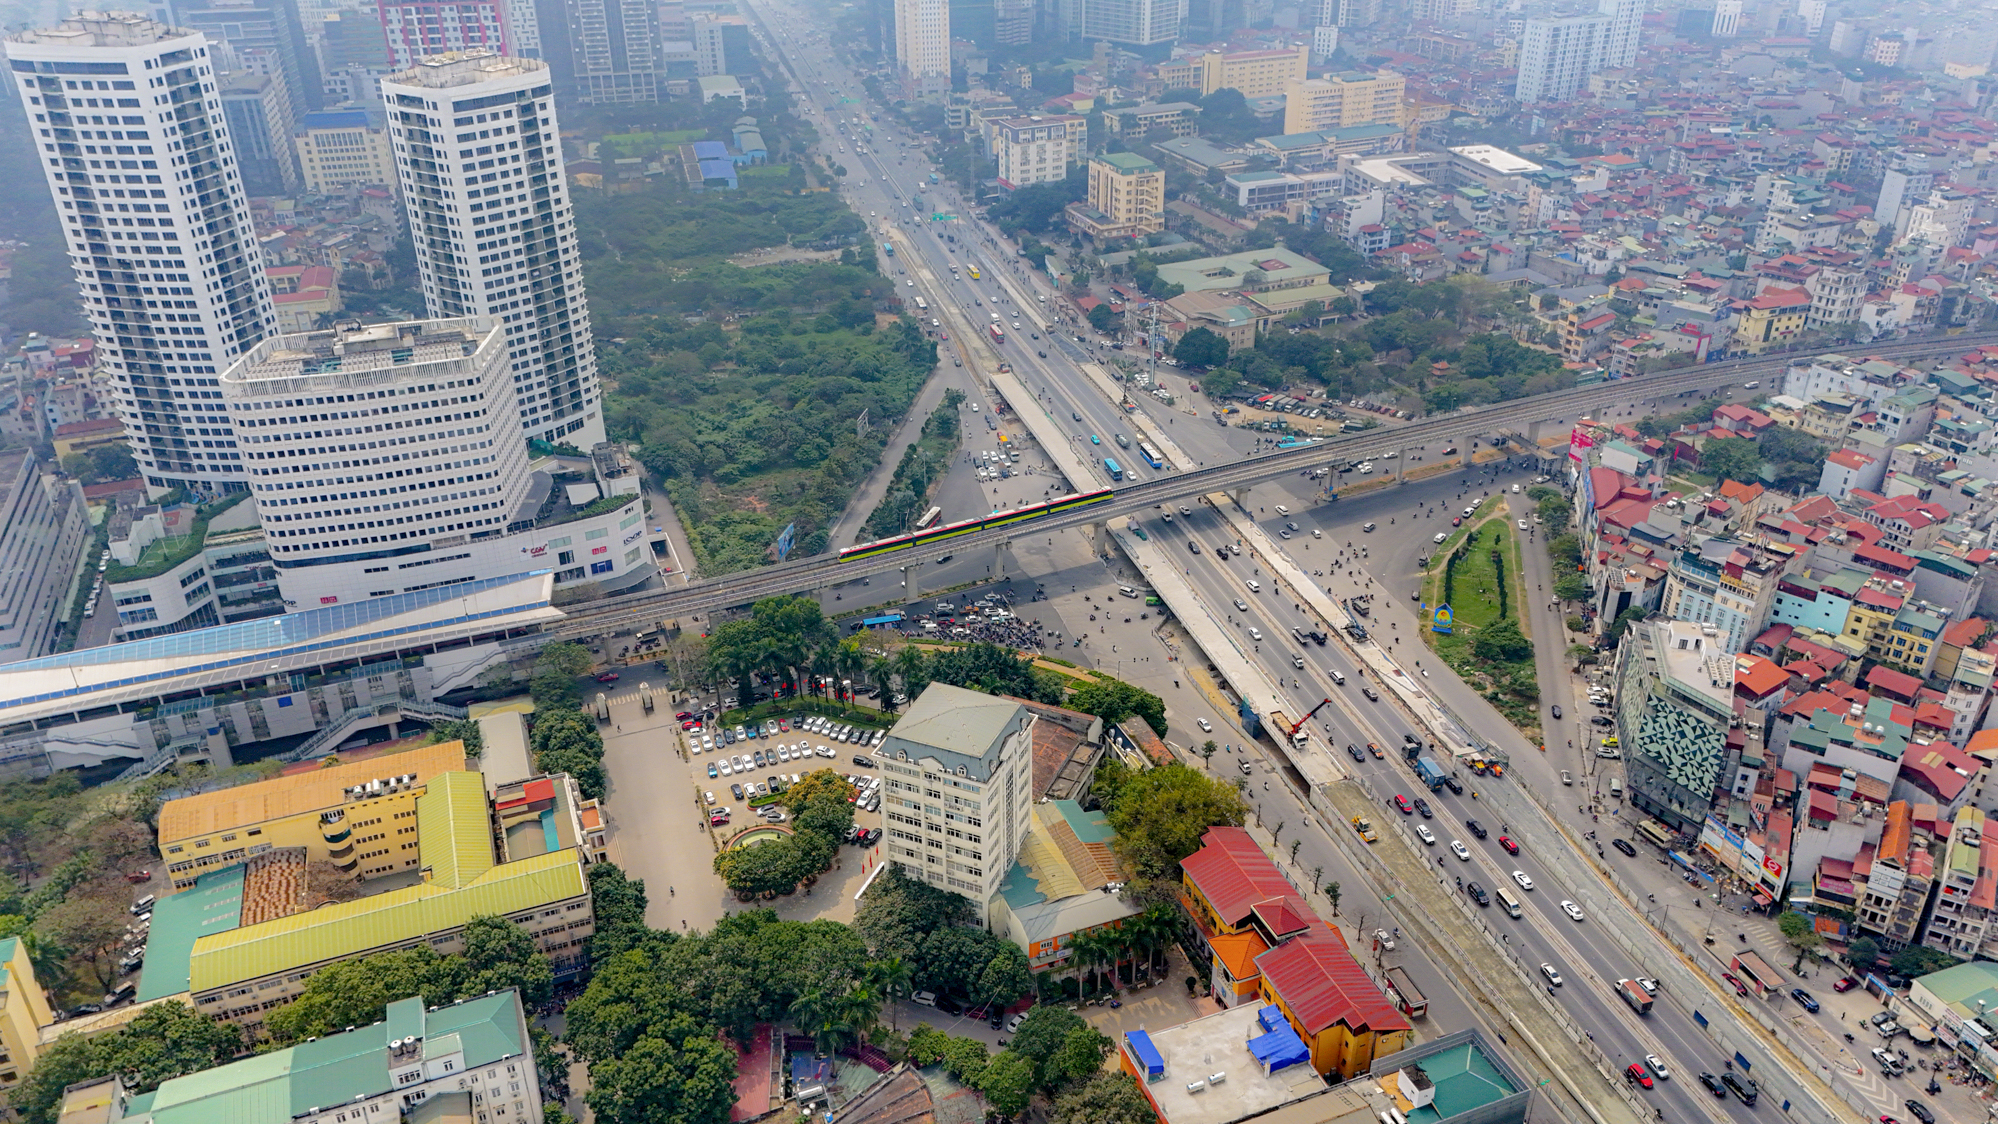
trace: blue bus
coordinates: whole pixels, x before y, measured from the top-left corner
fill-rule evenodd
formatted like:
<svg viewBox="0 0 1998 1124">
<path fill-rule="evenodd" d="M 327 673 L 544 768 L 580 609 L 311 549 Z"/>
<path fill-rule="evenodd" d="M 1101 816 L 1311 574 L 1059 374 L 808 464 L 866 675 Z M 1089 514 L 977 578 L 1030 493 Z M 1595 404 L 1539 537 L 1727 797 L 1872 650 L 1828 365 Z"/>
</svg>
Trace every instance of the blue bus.
<svg viewBox="0 0 1998 1124">
<path fill-rule="evenodd" d="M 860 627 L 868 628 L 889 627 L 899 626 L 905 620 L 902 613 L 891 613 L 889 614 L 867 618 L 860 622 Z"/>
<path fill-rule="evenodd" d="M 1105 467 L 1113 481 L 1123 481 L 1123 471 L 1115 460 L 1107 457 L 1102 461 Z"/>
<path fill-rule="evenodd" d="M 891 258 L 895 256 L 895 249 L 891 242 L 884 242 L 880 244 L 884 255 Z"/>
<path fill-rule="evenodd" d="M 1162 469 L 1163 465 L 1162 459 L 1156 450 L 1147 442 L 1139 442 L 1137 447 L 1143 460 L 1154 470 Z"/>
<path fill-rule="evenodd" d="M 1292 436 L 1278 442 L 1276 447 L 1279 451 L 1303 447 L 1318 443 L 1318 439 L 1312 438 Z"/>
</svg>

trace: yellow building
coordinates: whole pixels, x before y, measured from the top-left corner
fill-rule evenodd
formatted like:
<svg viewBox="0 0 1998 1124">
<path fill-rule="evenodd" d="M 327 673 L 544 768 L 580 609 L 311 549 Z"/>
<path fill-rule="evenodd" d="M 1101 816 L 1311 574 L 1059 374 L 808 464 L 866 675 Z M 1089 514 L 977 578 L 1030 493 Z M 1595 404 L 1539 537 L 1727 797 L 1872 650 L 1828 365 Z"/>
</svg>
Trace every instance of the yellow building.
<svg viewBox="0 0 1998 1124">
<path fill-rule="evenodd" d="M 1390 1001 L 1350 951 L 1342 934 L 1334 927 L 1319 921 L 1310 931 L 1286 941 L 1257 957 L 1259 998 L 1278 1007 L 1310 1049 L 1313 1067 L 1321 1074 L 1347 1080 L 1366 1073 L 1378 1059 L 1408 1047 L 1413 1029 L 1406 1015 Z"/>
<path fill-rule="evenodd" d="M 25 945 L 17 936 L 0 940 L 0 972 L 4 972 L 4 979 L 0 979 L 0 1090 L 14 1087 L 34 1066 L 40 1053 L 40 1027 L 53 1021 L 53 1013 L 35 977 Z"/>
<path fill-rule="evenodd" d="M 1376 72 L 1344 72 L 1317 79 L 1294 79 L 1286 82 L 1283 92 L 1286 98 L 1284 133 L 1289 134 L 1330 130 L 1366 124 L 1401 124 L 1405 78 L 1396 72 Z"/>
<path fill-rule="evenodd" d="M 1903 598 L 1886 592 L 1867 587 L 1857 591 L 1849 607 L 1843 635 L 1865 645 L 1868 656 L 1874 660 L 1894 662 L 1889 649 L 1893 625 L 1903 603 Z"/>
<path fill-rule="evenodd" d="M 1301 45 L 1295 48 L 1226 53 L 1216 51 L 1159 64 L 1157 72 L 1166 89 L 1198 89 L 1203 97 L 1222 89 L 1238 89 L 1246 99 L 1284 93 L 1286 83 L 1306 78 L 1310 47 Z"/>
<path fill-rule="evenodd" d="M 306 861 L 326 860 L 365 879 L 417 869 L 418 861 L 416 805 L 429 783 L 440 774 L 466 768 L 463 744 L 449 742 L 178 799 L 165 804 L 159 818 L 159 849 L 167 861 L 173 891 L 185 889 L 203 872 L 243 861 L 277 848 L 303 847 Z"/>
<path fill-rule="evenodd" d="M 1739 318 L 1735 333 L 1734 348 L 1749 355 L 1758 355 L 1772 348 L 1788 343 L 1804 330 L 1811 301 L 1809 293 L 1802 289 L 1772 288 L 1747 301 L 1737 303 Z"/>
<path fill-rule="evenodd" d="M 1091 158 L 1088 167 L 1088 202 L 1069 205 L 1068 216 L 1071 227 L 1093 238 L 1137 237 L 1164 229 L 1164 174 L 1155 163 L 1131 153 L 1113 153 Z"/>
<path fill-rule="evenodd" d="M 349 110 L 308 113 L 292 141 L 303 176 L 304 190 L 311 193 L 332 193 L 343 187 L 355 185 L 397 185 L 395 166 L 386 129 L 371 124 L 367 111 Z"/>
</svg>

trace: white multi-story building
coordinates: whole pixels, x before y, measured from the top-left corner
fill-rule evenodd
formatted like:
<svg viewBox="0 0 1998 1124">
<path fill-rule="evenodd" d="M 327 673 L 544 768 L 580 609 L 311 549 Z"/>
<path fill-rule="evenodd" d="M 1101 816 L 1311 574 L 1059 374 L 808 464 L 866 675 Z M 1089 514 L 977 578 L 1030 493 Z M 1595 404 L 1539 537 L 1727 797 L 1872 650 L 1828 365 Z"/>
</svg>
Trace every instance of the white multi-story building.
<svg viewBox="0 0 1998 1124">
<path fill-rule="evenodd" d="M 47 473 L 32 452 L 23 448 L 0 453 L 0 572 L 7 576 L 0 584 L 0 663 L 31 659 L 54 652 L 67 612 L 89 521 L 80 483 Z"/>
<path fill-rule="evenodd" d="M 1743 6 L 1742 0 L 1716 0 L 1714 10 L 1711 33 L 1714 38 L 1733 38 L 1739 35 Z"/>
<path fill-rule="evenodd" d="M 659 71 L 662 60 L 658 6 L 651 0 L 567 0 L 570 59 L 576 95 L 585 102 L 600 104 L 640 104 L 658 101 Z"/>
<path fill-rule="evenodd" d="M 1589 76 L 1601 70 L 1630 66 L 1635 62 L 1642 11 L 1640 0 L 1600 0 L 1597 14 L 1553 19 L 1527 19 L 1523 25 L 1515 97 L 1524 104 L 1566 100 L 1584 87 Z"/>
<path fill-rule="evenodd" d="M 575 499 L 575 510 L 551 519 L 543 515 L 544 499 L 554 502 L 552 481 L 531 479 L 525 439 L 517 427 L 510 338 L 495 317 L 369 325 L 270 337 L 226 372 L 221 383 L 248 457 L 251 491 L 285 599 L 306 607 L 354 601 L 555 566 L 558 582 L 584 580 L 615 586 L 652 572 L 642 542 L 642 499 L 604 504 L 594 488 Z M 562 543 L 549 538 L 559 523 Z"/>
<path fill-rule="evenodd" d="M 909 707 L 876 752 L 885 774 L 883 805 L 888 857 L 908 875 L 966 896 L 979 905 L 979 917 L 1015 861 L 1030 826 L 1035 715 L 1019 702 L 934 682 Z"/>
<path fill-rule="evenodd" d="M 504 325 L 521 423 L 528 436 L 587 449 L 605 439 L 604 419 L 578 249 L 546 63 L 466 51 L 432 57 L 381 82 L 395 156 L 429 315 L 433 318 L 490 317 Z"/>
<path fill-rule="evenodd" d="M 51 191 L 106 377 L 149 490 L 158 495 L 176 487 L 202 496 L 243 489 L 244 466 L 219 390 L 219 373 L 264 337 L 275 324 L 275 313 L 205 38 L 137 14 L 80 14 L 52 28 L 16 33 L 5 44 L 40 164 Z"/>
<path fill-rule="evenodd" d="M 1087 119 L 1077 115 L 1031 115 L 990 119 L 991 152 L 997 166 L 997 178 L 1008 190 L 1035 184 L 1061 182 L 1080 160 L 1087 138 Z"/>
<path fill-rule="evenodd" d="M 1177 38 L 1186 13 L 1186 0 L 1062 0 L 1060 8 L 1064 29 L 1071 40 L 1102 40 L 1134 46 L 1149 46 L 1171 42 Z"/>
<path fill-rule="evenodd" d="M 533 0 L 377 0 L 380 19 L 392 67 L 403 70 L 432 55 L 480 50 L 529 58 L 541 54 L 541 42 Z"/>
<path fill-rule="evenodd" d="M 896 60 L 901 69 L 905 93 L 914 96 L 947 94 L 950 88 L 950 8 L 948 0 L 894 0 L 895 46 Z"/>
</svg>

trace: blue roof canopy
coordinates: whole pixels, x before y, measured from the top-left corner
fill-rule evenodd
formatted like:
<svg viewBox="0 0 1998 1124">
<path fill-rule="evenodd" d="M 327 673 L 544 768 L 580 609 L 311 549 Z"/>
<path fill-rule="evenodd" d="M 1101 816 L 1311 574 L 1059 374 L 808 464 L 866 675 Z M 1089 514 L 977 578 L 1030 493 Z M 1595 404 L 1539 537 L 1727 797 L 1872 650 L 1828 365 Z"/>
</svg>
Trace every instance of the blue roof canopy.
<svg viewBox="0 0 1998 1124">
<path fill-rule="evenodd" d="M 1133 1054 L 1145 1068 L 1147 1081 L 1156 1080 L 1165 1074 L 1165 1064 L 1161 1054 L 1144 1030 L 1127 1031 L 1125 1036 Z"/>
</svg>

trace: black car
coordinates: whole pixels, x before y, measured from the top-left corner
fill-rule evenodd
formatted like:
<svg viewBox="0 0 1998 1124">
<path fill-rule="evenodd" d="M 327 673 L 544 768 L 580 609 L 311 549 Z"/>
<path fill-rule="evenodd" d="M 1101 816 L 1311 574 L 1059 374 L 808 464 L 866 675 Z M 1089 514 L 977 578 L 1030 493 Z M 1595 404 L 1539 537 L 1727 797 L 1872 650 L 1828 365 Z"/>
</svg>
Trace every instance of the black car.
<svg viewBox="0 0 1998 1124">
<path fill-rule="evenodd" d="M 1724 1098 L 1727 1094 L 1727 1090 L 1721 1079 L 1710 1072 L 1701 1072 L 1698 1079 L 1702 1086 L 1716 1096 Z"/>
<path fill-rule="evenodd" d="M 1604 727 L 1608 727 L 1613 725 L 1613 720 L 1607 716 L 1598 714 L 1590 717 L 1590 722 L 1594 725 Z"/>
<path fill-rule="evenodd" d="M 1791 989 L 1790 996 L 1809 1013 L 1818 1013 L 1820 1009 L 1820 1004 L 1810 993 L 1801 987 Z"/>
<path fill-rule="evenodd" d="M 1372 687 L 1368 686 L 1362 688 L 1363 695 L 1371 702 L 1379 702 L 1379 696 Z"/>
<path fill-rule="evenodd" d="M 1364 762 L 1367 758 L 1366 753 L 1359 748 L 1356 744 L 1349 744 L 1347 748 L 1348 754 L 1357 762 Z"/>
<path fill-rule="evenodd" d="M 1425 819 L 1433 818 L 1433 812 L 1430 806 L 1425 799 L 1419 797 L 1414 800 L 1415 808 L 1421 816 Z"/>
<path fill-rule="evenodd" d="M 1476 837 L 1480 839 L 1485 839 L 1488 835 L 1488 831 L 1477 819 L 1466 819 L 1466 828 Z"/>
<path fill-rule="evenodd" d="M 1072 411 L 1072 419 L 1077 422 L 1080 422 L 1081 420 L 1079 413 Z"/>
<path fill-rule="evenodd" d="M 1458 778 L 1453 775 L 1444 777 L 1444 784 L 1449 787 L 1454 794 L 1462 795 L 1464 791 L 1464 785 Z"/>
<path fill-rule="evenodd" d="M 1489 895 L 1478 882 L 1473 881 L 1465 884 L 1464 890 L 1480 907 L 1488 907 L 1490 900 Z"/>
<path fill-rule="evenodd" d="M 1727 1088 L 1731 1092 L 1746 1105 L 1754 1105 L 1759 1094 L 1759 1089 L 1754 1081 L 1730 1071 L 1722 1075 L 1721 1080 Z"/>
<path fill-rule="evenodd" d="M 1191 553 L 1197 555 L 1201 554 L 1201 549 L 1196 541 L 1189 541 L 1189 548 Z"/>
<path fill-rule="evenodd" d="M 740 783 L 731 783 L 729 787 L 731 792 L 735 799 L 739 800 L 743 799 L 743 790 Z"/>
<path fill-rule="evenodd" d="M 946 1014 L 954 1016 L 961 1014 L 964 1009 L 962 1003 L 947 995 L 939 995 L 936 1001 L 936 1005 L 939 1010 Z"/>
<path fill-rule="evenodd" d="M 851 759 L 855 765 L 865 768 L 876 768 L 875 764 L 866 756 L 855 754 Z"/>
<path fill-rule="evenodd" d="M 1612 846 L 1628 857 L 1636 857 L 1636 851 L 1633 845 L 1628 841 L 1620 837 L 1618 838 L 1613 838 L 1611 842 Z"/>
<path fill-rule="evenodd" d="M 1903 1102 L 1908 1111 L 1924 1124 L 1933 1124 L 1935 1118 L 1933 1112 L 1922 1102 L 1912 1097 Z"/>
<path fill-rule="evenodd" d="M 1557 704 L 1551 706 L 1551 717 L 1557 720 L 1561 719 L 1563 715 L 1562 708 Z"/>
</svg>

